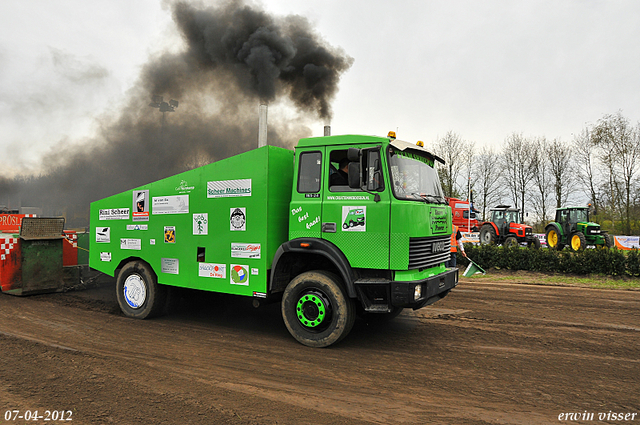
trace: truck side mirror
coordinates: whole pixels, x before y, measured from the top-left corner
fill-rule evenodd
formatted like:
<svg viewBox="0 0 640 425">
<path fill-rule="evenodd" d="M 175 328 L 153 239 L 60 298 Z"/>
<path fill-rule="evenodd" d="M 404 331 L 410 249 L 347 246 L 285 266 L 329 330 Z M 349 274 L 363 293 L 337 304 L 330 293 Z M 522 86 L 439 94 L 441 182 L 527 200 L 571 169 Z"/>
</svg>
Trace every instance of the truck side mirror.
<svg viewBox="0 0 640 425">
<path fill-rule="evenodd" d="M 352 162 L 359 162 L 361 151 L 360 149 L 356 148 L 348 148 L 347 155 L 347 159 Z"/>
<path fill-rule="evenodd" d="M 359 189 L 361 187 L 360 180 L 360 166 L 359 162 L 350 162 L 348 166 L 348 183 L 350 188 L 355 188 Z"/>
</svg>

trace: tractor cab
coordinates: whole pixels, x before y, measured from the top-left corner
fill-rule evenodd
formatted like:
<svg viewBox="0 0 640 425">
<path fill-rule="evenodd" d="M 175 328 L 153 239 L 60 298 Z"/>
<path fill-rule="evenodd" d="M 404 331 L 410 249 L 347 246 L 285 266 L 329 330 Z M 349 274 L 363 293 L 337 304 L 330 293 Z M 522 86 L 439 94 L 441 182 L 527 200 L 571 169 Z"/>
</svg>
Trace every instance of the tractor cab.
<svg viewBox="0 0 640 425">
<path fill-rule="evenodd" d="M 512 227 L 519 227 L 520 219 L 520 212 L 517 208 L 512 208 L 509 206 L 504 205 L 500 205 L 495 208 L 491 210 L 492 217 L 491 221 L 495 224 L 499 234 L 503 235 L 509 233 L 509 229 Z"/>
<path fill-rule="evenodd" d="M 561 225 L 565 234 L 570 234 L 578 230 L 578 223 L 589 223 L 589 217 L 588 208 L 575 207 L 573 208 L 558 209 L 556 212 L 556 217 L 555 221 Z"/>
</svg>

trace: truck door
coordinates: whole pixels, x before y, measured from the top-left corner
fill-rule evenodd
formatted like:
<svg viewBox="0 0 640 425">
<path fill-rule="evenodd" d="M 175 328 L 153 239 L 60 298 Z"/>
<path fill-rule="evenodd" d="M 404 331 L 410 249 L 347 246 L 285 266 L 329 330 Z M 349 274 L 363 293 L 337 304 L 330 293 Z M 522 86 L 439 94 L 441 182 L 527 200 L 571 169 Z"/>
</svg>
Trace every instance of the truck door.
<svg viewBox="0 0 640 425">
<path fill-rule="evenodd" d="M 311 148 L 311 149 L 297 151 L 294 172 L 295 178 L 292 193 L 289 215 L 289 239 L 304 237 L 321 238 L 321 194 L 323 183 L 324 148 Z"/>
<path fill-rule="evenodd" d="M 389 268 L 390 189 L 386 187 L 384 177 L 387 169 L 380 147 L 362 149 L 361 165 L 364 185 L 372 193 L 359 189 L 352 189 L 340 179 L 333 175 L 340 172 L 340 168 L 345 164 L 347 156 L 347 147 L 328 147 L 324 169 L 324 192 L 322 203 L 322 238 L 335 244 L 346 256 L 352 267 L 367 268 Z M 379 195 L 380 201 L 374 201 L 375 194 Z"/>
</svg>

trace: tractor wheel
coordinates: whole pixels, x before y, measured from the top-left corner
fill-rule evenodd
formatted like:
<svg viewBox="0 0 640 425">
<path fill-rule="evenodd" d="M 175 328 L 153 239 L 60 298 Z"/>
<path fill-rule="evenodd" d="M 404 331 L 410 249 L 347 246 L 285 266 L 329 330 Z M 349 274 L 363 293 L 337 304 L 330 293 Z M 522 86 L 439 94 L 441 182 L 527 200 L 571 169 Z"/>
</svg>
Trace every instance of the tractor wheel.
<svg viewBox="0 0 640 425">
<path fill-rule="evenodd" d="M 509 248 L 514 247 L 518 247 L 519 245 L 517 238 L 515 236 L 511 235 L 506 237 L 503 243 L 503 246 Z"/>
<path fill-rule="evenodd" d="M 577 232 L 571 236 L 570 242 L 570 246 L 573 251 L 576 252 L 584 250 L 586 246 L 586 239 L 583 233 Z"/>
<path fill-rule="evenodd" d="M 143 319 L 150 318 L 161 313 L 165 305 L 167 291 L 167 287 L 157 283 L 157 279 L 150 266 L 140 261 L 131 261 L 122 268 L 118 275 L 116 286 L 117 292 L 117 301 L 123 313 L 127 316 L 132 318 Z"/>
<path fill-rule="evenodd" d="M 608 233 L 604 232 L 603 233 L 604 243 L 604 247 L 609 248 L 611 248 L 613 245 L 612 239 L 610 235 Z"/>
<path fill-rule="evenodd" d="M 481 245 L 482 244 L 495 244 L 497 238 L 495 230 L 490 224 L 486 224 L 484 225 L 483 225 L 480 231 L 480 235 L 479 236 Z"/>
<path fill-rule="evenodd" d="M 532 239 L 527 243 L 527 247 L 529 248 L 536 249 L 540 249 L 541 245 L 541 244 L 538 238 L 536 237 L 535 237 Z"/>
<path fill-rule="evenodd" d="M 564 244 L 561 243 L 561 237 L 556 228 L 552 227 L 548 229 L 546 235 L 546 239 L 547 245 L 550 249 L 554 249 L 561 250 L 564 248 Z"/>
<path fill-rule="evenodd" d="M 284 292 L 281 306 L 282 314 L 285 324 L 292 336 L 299 342 L 310 347 L 326 347 L 342 340 L 351 330 L 355 321 L 356 313 L 354 302 L 345 293 L 341 286 L 339 278 L 334 274 L 323 271 L 309 271 L 296 276 L 289 284 Z"/>
</svg>

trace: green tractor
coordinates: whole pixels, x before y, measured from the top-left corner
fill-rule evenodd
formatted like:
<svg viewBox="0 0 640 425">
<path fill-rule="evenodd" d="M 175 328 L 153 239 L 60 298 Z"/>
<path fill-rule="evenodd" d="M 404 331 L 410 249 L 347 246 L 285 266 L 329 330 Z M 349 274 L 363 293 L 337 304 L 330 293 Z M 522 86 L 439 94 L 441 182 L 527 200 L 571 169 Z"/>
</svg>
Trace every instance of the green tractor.
<svg viewBox="0 0 640 425">
<path fill-rule="evenodd" d="M 601 248 L 609 248 L 613 245 L 610 235 L 606 232 L 601 230 L 600 225 L 589 221 L 589 211 L 587 207 L 567 207 L 556 210 L 556 214 L 555 221 L 548 224 L 545 229 L 547 246 L 552 249 L 562 250 L 566 244 L 575 252 L 584 250 L 587 245 L 594 245 Z"/>
</svg>

